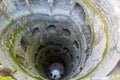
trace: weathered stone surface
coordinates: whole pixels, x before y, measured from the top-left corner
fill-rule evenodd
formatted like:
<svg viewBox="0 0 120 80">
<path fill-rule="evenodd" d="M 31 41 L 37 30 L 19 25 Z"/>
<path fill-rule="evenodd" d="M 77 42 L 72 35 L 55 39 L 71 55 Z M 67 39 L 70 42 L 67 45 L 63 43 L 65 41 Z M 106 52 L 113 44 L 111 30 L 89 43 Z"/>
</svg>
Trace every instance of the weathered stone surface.
<svg viewBox="0 0 120 80">
<path fill-rule="evenodd" d="M 12 73 L 12 76 L 19 80 L 34 80 L 40 77 L 43 79 L 48 78 L 44 73 L 44 69 L 43 65 L 50 65 L 48 57 L 53 56 L 63 56 L 59 58 L 64 60 L 67 67 L 66 77 L 67 78 L 63 77 L 64 79 L 69 78 L 72 80 L 86 78 L 86 80 L 93 79 L 116 79 L 120 77 L 120 70 L 118 66 L 116 70 L 116 65 L 120 60 L 120 1 L 118 0 L 62 0 L 0 0 L 0 66 L 10 68 Z M 55 54 L 54 50 L 58 48 L 59 49 L 55 51 L 61 51 Z M 36 69 L 36 66 L 40 67 Z M 59 60 L 55 59 L 56 61 Z M 59 66 L 56 67 L 59 68 Z M 49 50 L 51 51 L 46 51 Z"/>
</svg>

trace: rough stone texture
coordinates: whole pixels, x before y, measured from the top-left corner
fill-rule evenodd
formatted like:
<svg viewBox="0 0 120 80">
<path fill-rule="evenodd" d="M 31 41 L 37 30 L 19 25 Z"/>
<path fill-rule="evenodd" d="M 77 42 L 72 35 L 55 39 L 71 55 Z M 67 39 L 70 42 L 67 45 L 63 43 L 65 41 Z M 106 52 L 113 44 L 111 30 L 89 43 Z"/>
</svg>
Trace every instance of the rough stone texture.
<svg viewBox="0 0 120 80">
<path fill-rule="evenodd" d="M 46 14 L 50 16 L 55 15 L 61 15 L 66 16 L 72 19 L 78 27 L 79 31 L 84 35 L 82 35 L 83 41 L 83 46 L 82 55 L 83 53 L 81 64 L 82 65 L 78 68 L 83 67 L 83 69 L 76 77 L 71 80 L 76 79 L 85 75 L 93 68 L 95 67 L 102 58 L 106 42 L 106 34 L 104 31 L 104 27 L 103 23 L 96 13 L 88 6 L 80 0 L 75 0 L 83 7 L 84 7 L 86 14 L 89 15 L 89 20 L 90 19 L 94 29 L 95 39 L 92 53 L 85 62 L 86 56 L 86 55 L 90 54 L 90 50 L 86 51 L 90 46 L 90 41 L 91 35 L 89 30 L 85 26 L 84 21 L 80 18 L 84 18 L 83 17 L 79 18 L 79 12 L 77 12 L 82 10 L 78 8 L 77 9 L 78 6 L 74 9 L 75 1 L 65 0 L 33 0 L 2 0 L 4 1 L 0 2 L 0 33 L 2 33 L 3 29 L 6 28 L 9 23 L 11 23 L 11 20 L 15 20 L 18 19 L 24 15 L 30 15 L 33 13 L 40 14 Z M 105 57 L 98 67 L 92 72 L 91 71 L 90 75 L 86 76 L 87 79 L 85 80 L 89 80 L 91 76 L 92 77 L 94 77 L 92 79 L 98 78 L 96 79 L 101 79 L 103 78 L 107 80 L 108 78 L 105 76 L 107 75 L 113 70 L 117 63 L 120 59 L 120 14 L 120 1 L 118 0 L 89 0 L 94 6 L 101 13 L 107 24 L 107 26 L 109 37 L 108 48 L 107 53 Z M 10 56 L 10 55 L 7 54 L 7 51 L 4 51 L 6 47 L 5 47 L 1 49 L 0 50 L 0 64 L 1 62 L 2 66 L 7 67 L 13 70 L 13 71 L 16 70 L 12 67 L 15 65 L 12 60 Z M 23 73 L 18 69 L 17 72 L 16 72 L 12 75 L 19 80 L 35 80 Z M 0 49 L 2 47 L 1 46 L 4 46 L 5 41 L 1 41 Z M 79 72 L 81 70 L 79 70 L 74 73 L 73 71 L 71 74 L 71 75 Z M 62 19 L 62 17 L 56 17 L 56 19 Z M 87 22 L 88 18 L 87 20 L 86 18 L 86 24 L 90 24 L 90 22 Z M 0 40 L 2 36 L 3 35 L 0 35 Z M 9 59 L 6 59 L 6 55 L 7 57 Z"/>
</svg>

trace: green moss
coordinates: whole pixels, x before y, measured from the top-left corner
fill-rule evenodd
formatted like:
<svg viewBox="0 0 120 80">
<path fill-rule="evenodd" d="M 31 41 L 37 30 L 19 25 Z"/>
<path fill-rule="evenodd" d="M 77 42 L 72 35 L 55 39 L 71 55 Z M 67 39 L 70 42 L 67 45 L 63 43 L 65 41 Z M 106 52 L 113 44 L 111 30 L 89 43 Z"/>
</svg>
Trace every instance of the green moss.
<svg viewBox="0 0 120 80">
<path fill-rule="evenodd" d="M 17 28 L 19 29 L 16 29 L 14 33 L 11 35 L 8 45 L 8 49 L 9 53 L 13 60 L 21 71 L 23 71 L 23 72 L 31 77 L 35 78 L 39 80 L 43 80 L 41 78 L 37 77 L 34 76 L 28 73 L 20 64 L 17 60 L 15 55 L 14 52 L 12 44 L 14 44 L 15 38 L 16 37 L 18 33 L 21 33 L 19 32 L 23 29 L 20 27 Z M 10 42 L 12 39 L 12 43 Z"/>
<path fill-rule="evenodd" d="M 92 53 L 93 47 L 95 39 L 95 36 L 94 27 L 90 18 L 88 14 L 86 9 L 83 7 L 82 7 L 84 10 L 85 15 L 86 13 L 85 17 L 86 16 L 85 20 L 85 24 L 86 26 L 89 25 L 90 26 L 91 34 L 90 49 L 91 55 Z"/>
<path fill-rule="evenodd" d="M 120 80 L 120 78 L 117 78 L 117 80 Z"/>
<path fill-rule="evenodd" d="M 87 6 L 91 7 L 92 10 L 99 16 L 101 20 L 104 25 L 104 31 L 106 35 L 106 42 L 104 51 L 102 57 L 101 61 L 97 63 L 97 65 L 93 68 L 85 75 L 77 79 L 78 80 L 80 80 L 90 75 L 93 71 L 97 69 L 97 68 L 101 63 L 104 59 L 106 55 L 108 48 L 108 44 L 109 38 L 108 40 L 109 36 L 108 33 L 107 26 L 106 22 L 102 15 L 99 11 L 99 10 L 94 7 L 94 5 L 87 0 L 83 0 L 83 1 Z"/>
<path fill-rule="evenodd" d="M 2 1 L 3 0 L 0 0 L 0 4 Z"/>
<path fill-rule="evenodd" d="M 95 35 L 93 26 L 92 22 L 89 18 L 88 16 L 90 26 L 91 32 L 91 38 L 90 47 L 90 51 L 92 55 L 92 53 L 93 47 Z"/>
<path fill-rule="evenodd" d="M 17 66 L 13 66 L 11 67 L 15 70 L 17 70 Z"/>
<path fill-rule="evenodd" d="M 120 75 L 120 69 L 119 69 L 112 74 L 109 76 L 115 76 Z"/>
<path fill-rule="evenodd" d="M 116 75 L 120 74 L 120 69 L 116 71 L 115 74 Z"/>
<path fill-rule="evenodd" d="M 13 78 L 9 76 L 5 77 L 4 77 L 0 75 L 0 80 L 15 80 Z"/>
<path fill-rule="evenodd" d="M 73 76 L 73 78 L 77 76 L 81 71 L 81 69 L 78 73 Z"/>
<path fill-rule="evenodd" d="M 53 23 L 58 22 L 60 21 L 52 20 L 54 21 L 50 20 L 35 20 L 32 22 L 27 22 L 18 27 L 17 28 L 11 35 L 9 39 L 8 40 L 8 44 L 7 42 L 8 48 L 9 53 L 13 60 L 16 64 L 19 69 L 23 72 L 31 77 L 32 77 L 38 80 L 43 80 L 39 77 L 36 77 L 28 73 L 20 64 L 17 60 L 14 52 L 13 45 L 15 41 L 15 39 L 19 33 L 23 30 L 27 29 L 29 27 L 34 23 L 35 25 L 35 23 L 44 22 L 49 22 Z M 10 27 L 13 23 L 14 24 L 15 21 L 13 20 L 11 20 Z M 40 42 L 44 45 L 44 42 L 41 40 Z M 63 21 L 63 22 L 67 23 L 64 21 Z"/>
</svg>

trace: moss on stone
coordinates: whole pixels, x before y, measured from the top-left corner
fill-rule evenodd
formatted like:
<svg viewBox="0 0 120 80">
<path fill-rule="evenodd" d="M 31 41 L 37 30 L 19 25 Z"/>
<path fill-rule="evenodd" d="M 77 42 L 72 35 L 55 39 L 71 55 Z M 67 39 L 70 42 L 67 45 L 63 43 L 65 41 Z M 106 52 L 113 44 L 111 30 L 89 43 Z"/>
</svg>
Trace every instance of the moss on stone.
<svg viewBox="0 0 120 80">
<path fill-rule="evenodd" d="M 2 1 L 3 0 L 0 0 L 0 4 Z"/>
<path fill-rule="evenodd" d="M 103 52 L 101 61 L 99 61 L 95 67 L 88 71 L 88 73 L 81 77 L 76 80 L 80 80 L 87 77 L 88 76 L 95 70 L 97 69 L 97 68 L 101 63 L 104 59 L 107 53 L 108 47 L 109 36 L 108 33 L 107 26 L 106 22 L 104 18 L 97 8 L 95 8 L 93 4 L 88 0 L 83 0 L 84 3 L 88 6 L 98 15 L 102 22 L 104 26 L 104 30 L 106 37 L 106 42 L 105 47 Z"/>
<path fill-rule="evenodd" d="M 9 76 L 5 77 L 4 77 L 0 75 L 0 80 L 15 80 L 13 78 Z"/>
</svg>

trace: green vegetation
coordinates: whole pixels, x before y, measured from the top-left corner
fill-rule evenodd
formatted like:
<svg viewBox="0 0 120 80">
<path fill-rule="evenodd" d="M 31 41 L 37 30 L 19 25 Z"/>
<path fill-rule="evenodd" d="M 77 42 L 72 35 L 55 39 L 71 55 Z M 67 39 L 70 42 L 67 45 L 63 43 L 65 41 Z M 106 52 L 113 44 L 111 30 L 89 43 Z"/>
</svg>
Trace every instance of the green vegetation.
<svg viewBox="0 0 120 80">
<path fill-rule="evenodd" d="M 42 78 L 38 77 L 32 75 L 23 68 L 17 60 L 14 52 L 13 45 L 15 41 L 15 39 L 20 32 L 25 29 L 29 27 L 34 23 L 35 25 L 35 23 L 44 22 L 50 22 L 55 23 L 53 22 L 58 22 L 60 21 L 52 20 L 54 21 L 50 20 L 37 20 L 33 21 L 33 23 L 29 22 L 27 22 L 23 24 L 18 27 L 17 28 L 11 35 L 9 40 L 8 38 L 8 45 L 7 43 L 8 47 L 9 53 L 11 56 L 13 60 L 16 64 L 19 69 L 23 72 L 31 77 L 36 79 L 39 80 L 44 80 Z M 14 22 L 14 21 L 11 21 L 10 25 L 15 23 Z M 41 43 L 44 43 L 42 41 L 41 39 Z M 65 23 L 66 23 L 66 22 L 65 21 Z"/>
<path fill-rule="evenodd" d="M 0 80 L 15 80 L 13 78 L 9 76 L 5 77 L 4 77 L 0 75 Z"/>
<path fill-rule="evenodd" d="M 41 78 L 37 77 L 34 76 L 28 73 L 20 64 L 17 60 L 15 55 L 14 52 L 12 44 L 13 46 L 15 39 L 15 38 L 17 35 L 17 34 L 21 32 L 23 28 L 21 26 L 17 28 L 11 36 L 9 42 L 8 40 L 9 44 L 8 42 L 9 53 L 11 56 L 13 60 L 16 64 L 20 70 L 31 77 L 35 78 L 39 80 L 43 80 Z M 25 24 L 24 23 L 24 26 L 27 27 L 29 26 L 25 26 Z"/>
<path fill-rule="evenodd" d="M 2 1 L 3 0 L 0 0 L 0 4 Z"/>
<path fill-rule="evenodd" d="M 77 79 L 78 80 L 80 80 L 90 75 L 93 71 L 97 69 L 97 68 L 101 63 L 104 59 L 106 55 L 108 48 L 109 35 L 108 34 L 107 25 L 105 20 L 101 13 L 100 13 L 98 9 L 95 8 L 93 4 L 88 1 L 90 0 L 83 0 L 84 3 L 88 6 L 98 15 L 102 22 L 104 26 L 104 31 L 106 35 L 106 42 L 104 51 L 102 57 L 101 61 L 99 61 L 95 67 L 90 70 L 87 74 Z"/>
</svg>

